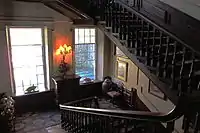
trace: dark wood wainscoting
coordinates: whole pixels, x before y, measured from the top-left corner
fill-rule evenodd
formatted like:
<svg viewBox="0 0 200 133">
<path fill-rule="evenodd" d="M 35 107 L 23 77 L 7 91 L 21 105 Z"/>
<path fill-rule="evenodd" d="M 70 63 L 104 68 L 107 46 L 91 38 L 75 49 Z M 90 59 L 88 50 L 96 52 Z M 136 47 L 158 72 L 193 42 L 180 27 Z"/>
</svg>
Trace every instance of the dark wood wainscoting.
<svg viewBox="0 0 200 133">
<path fill-rule="evenodd" d="M 49 90 L 51 91 L 39 92 L 30 94 L 19 96 L 15 96 L 12 98 L 16 101 L 15 102 L 16 113 L 19 114 L 27 112 L 41 111 L 48 110 L 57 109 L 58 107 L 57 103 L 56 102 L 56 94 L 54 90 Z M 77 92 L 72 94 L 71 94 L 74 100 L 76 100 L 84 98 L 93 96 L 97 96 L 101 95 L 101 89 L 102 81 L 95 81 L 97 82 L 86 84 L 82 84 L 77 87 L 74 92 Z M 70 94 L 66 94 L 66 96 L 68 95 Z"/>
<path fill-rule="evenodd" d="M 38 111 L 45 110 L 54 109 L 56 108 L 55 97 L 55 92 L 53 90 L 49 90 L 51 91 L 39 92 L 31 94 L 24 95 L 20 96 L 17 96 L 13 97 L 15 101 L 15 106 L 17 115 L 19 113 L 23 113 L 31 111 Z"/>
</svg>

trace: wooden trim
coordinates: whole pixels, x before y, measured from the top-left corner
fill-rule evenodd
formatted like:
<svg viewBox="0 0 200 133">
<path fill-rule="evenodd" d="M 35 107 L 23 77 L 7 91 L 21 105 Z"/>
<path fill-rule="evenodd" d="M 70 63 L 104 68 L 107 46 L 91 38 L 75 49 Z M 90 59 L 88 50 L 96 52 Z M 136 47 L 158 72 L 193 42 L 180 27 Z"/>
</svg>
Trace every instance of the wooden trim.
<svg viewBox="0 0 200 133">
<path fill-rule="evenodd" d="M 66 110 L 70 111 L 79 112 L 87 114 L 91 114 L 96 115 L 105 116 L 117 118 L 128 119 L 136 119 L 148 121 L 161 122 L 171 122 L 178 119 L 187 111 L 187 107 L 189 106 L 189 103 L 187 98 L 181 95 L 178 103 L 177 106 L 168 113 L 155 112 L 143 111 L 133 111 L 117 110 L 99 109 L 92 108 L 78 107 L 74 107 L 72 104 L 83 102 L 83 100 L 75 101 L 77 102 L 70 103 L 63 105 L 59 105 L 61 110 Z M 84 99 L 84 101 L 90 100 L 93 98 L 89 97 L 91 98 Z"/>
<path fill-rule="evenodd" d="M 117 60 L 117 78 L 121 80 L 126 82 L 127 81 L 128 71 L 128 62 L 123 61 L 121 60 Z M 124 72 L 125 70 L 124 74 L 124 77 L 118 74 L 119 67 L 119 63 L 123 63 L 121 64 L 125 65 Z"/>
</svg>

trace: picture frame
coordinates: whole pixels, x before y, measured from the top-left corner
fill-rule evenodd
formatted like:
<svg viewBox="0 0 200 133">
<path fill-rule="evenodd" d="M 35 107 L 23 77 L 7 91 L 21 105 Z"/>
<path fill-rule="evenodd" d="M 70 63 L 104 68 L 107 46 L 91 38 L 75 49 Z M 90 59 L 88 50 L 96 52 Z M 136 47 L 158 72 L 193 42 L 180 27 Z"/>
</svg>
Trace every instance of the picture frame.
<svg viewBox="0 0 200 133">
<path fill-rule="evenodd" d="M 124 61 L 118 60 L 117 61 L 117 78 L 121 80 L 126 82 L 127 80 L 128 67 L 128 63 Z"/>
<path fill-rule="evenodd" d="M 152 95 L 156 97 L 165 101 L 167 100 L 167 96 L 162 92 L 160 90 L 152 81 L 149 81 L 149 87 L 148 92 Z"/>
</svg>

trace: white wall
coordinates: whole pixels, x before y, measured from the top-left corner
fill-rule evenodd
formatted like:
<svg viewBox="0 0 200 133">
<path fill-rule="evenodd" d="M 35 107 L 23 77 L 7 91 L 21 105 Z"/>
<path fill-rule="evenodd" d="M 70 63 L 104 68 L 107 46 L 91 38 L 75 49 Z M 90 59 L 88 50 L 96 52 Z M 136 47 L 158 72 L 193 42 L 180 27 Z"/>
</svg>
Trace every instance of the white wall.
<svg viewBox="0 0 200 133">
<path fill-rule="evenodd" d="M 198 20 L 200 20 L 200 0 L 159 0 L 181 11 L 197 19 Z"/>
<path fill-rule="evenodd" d="M 112 63 L 113 59 L 113 56 L 111 56 L 111 52 L 113 48 L 111 44 L 111 42 L 104 34 L 100 29 L 97 29 L 97 69 L 96 67 L 97 71 L 97 79 L 102 81 L 103 77 L 108 76 L 112 76 L 112 75 L 114 71 Z"/>
<path fill-rule="evenodd" d="M 1 0 L 0 3 L 0 75 L 1 73 L 0 80 L 0 93 L 2 92 L 6 92 L 12 96 L 11 78 L 9 70 L 10 70 L 8 54 L 8 46 L 6 40 L 6 26 L 28 26 L 35 27 L 33 26 L 40 27 L 47 26 L 49 30 L 49 33 L 54 33 L 51 31 L 54 31 L 56 27 L 60 28 L 55 31 L 59 33 L 59 29 L 69 29 L 71 23 L 68 21 L 72 21 L 70 19 L 45 6 L 41 3 L 35 3 L 21 2 L 17 1 L 11 2 L 11 0 Z M 50 40 L 51 40 L 48 45 L 49 45 L 50 52 L 51 51 L 53 51 L 53 45 L 54 41 L 52 37 L 54 34 L 48 34 L 52 36 L 49 36 Z M 51 52 L 51 54 L 49 54 L 50 64 L 51 73 L 53 68 L 52 63 L 53 53 Z M 71 36 L 72 33 L 68 30 L 64 33 L 60 33 L 64 36 Z M 60 22 L 64 23 L 61 28 L 59 27 L 54 25 L 59 22 Z"/>
<path fill-rule="evenodd" d="M 157 87 L 155 85 L 151 85 L 149 84 L 150 80 L 132 61 L 129 58 L 125 57 L 121 57 L 113 54 L 113 51 L 110 51 L 110 56 L 113 56 L 113 60 L 111 64 L 115 66 L 112 67 L 114 68 L 114 72 L 113 74 L 115 78 L 115 80 L 123 82 L 123 83 L 127 89 L 131 90 L 131 88 L 133 88 L 137 89 L 137 94 L 142 102 L 148 107 L 150 111 L 155 112 L 160 112 L 167 113 L 171 111 L 175 106 L 168 98 L 166 101 L 153 95 L 150 93 L 149 92 L 149 88 Z M 122 60 L 121 61 L 127 62 L 128 66 L 127 79 L 127 81 L 123 81 L 117 78 L 117 65 L 116 61 L 118 60 Z M 182 123 L 182 118 L 178 120 L 177 120 L 175 124 L 175 132 L 180 133 L 182 133 L 183 130 L 181 129 Z M 114 45 L 112 42 L 110 45 Z"/>
</svg>

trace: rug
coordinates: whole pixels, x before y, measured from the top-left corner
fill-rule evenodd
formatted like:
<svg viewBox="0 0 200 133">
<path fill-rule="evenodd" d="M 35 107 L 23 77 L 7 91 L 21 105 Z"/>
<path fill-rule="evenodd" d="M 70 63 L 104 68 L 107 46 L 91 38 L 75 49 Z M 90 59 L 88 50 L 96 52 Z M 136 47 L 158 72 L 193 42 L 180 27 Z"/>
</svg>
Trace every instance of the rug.
<svg viewBox="0 0 200 133">
<path fill-rule="evenodd" d="M 32 112 L 21 115 L 22 116 L 17 116 L 16 121 L 15 127 L 16 131 L 16 133 L 24 133 L 31 132 L 48 128 L 53 126 L 58 125 L 60 124 L 61 120 L 60 112 L 58 111 L 50 111 L 46 112 Z"/>
</svg>

